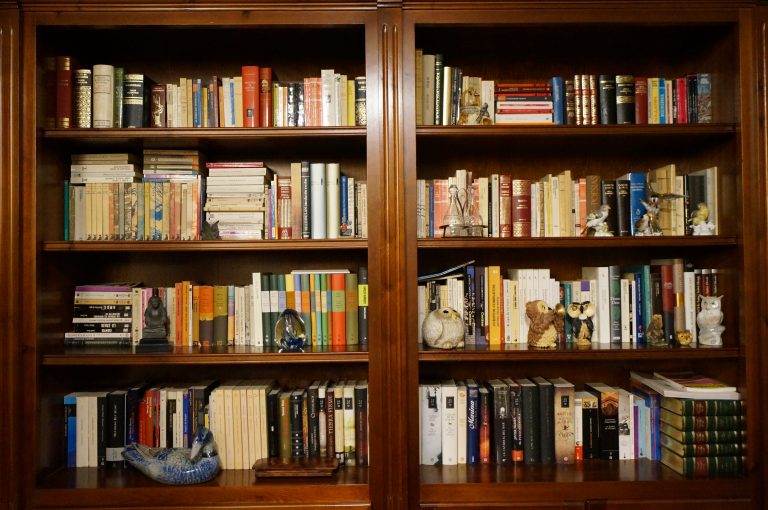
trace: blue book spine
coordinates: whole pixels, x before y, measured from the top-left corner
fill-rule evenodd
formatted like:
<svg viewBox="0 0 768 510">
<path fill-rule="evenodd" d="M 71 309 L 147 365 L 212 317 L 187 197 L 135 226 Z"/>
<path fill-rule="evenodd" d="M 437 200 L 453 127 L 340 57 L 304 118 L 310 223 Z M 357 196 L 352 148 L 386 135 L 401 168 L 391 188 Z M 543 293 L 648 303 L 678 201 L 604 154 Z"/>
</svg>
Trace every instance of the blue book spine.
<svg viewBox="0 0 768 510">
<path fill-rule="evenodd" d="M 152 238 L 154 240 L 161 240 L 163 236 L 162 226 L 163 224 L 163 189 L 161 181 L 151 183 L 154 203 L 154 214 L 155 214 L 153 227 Z"/>
<path fill-rule="evenodd" d="M 434 238 L 435 227 L 434 218 L 434 183 L 430 181 L 429 186 L 429 237 Z"/>
<path fill-rule="evenodd" d="M 183 393 L 183 444 L 188 447 L 192 447 L 193 438 L 190 432 L 190 391 L 186 389 Z"/>
<path fill-rule="evenodd" d="M 629 191 L 630 209 L 631 213 L 630 218 L 630 234 L 635 236 L 636 230 L 636 225 L 646 211 L 645 207 L 641 201 L 646 199 L 646 174 L 642 172 L 631 172 L 629 175 Z"/>
<path fill-rule="evenodd" d="M 340 236 L 345 237 L 349 236 L 351 233 L 349 222 L 348 199 L 348 177 L 344 175 L 340 175 Z"/>
<path fill-rule="evenodd" d="M 202 127 L 202 80 L 198 78 L 194 80 L 196 84 L 196 90 L 194 91 L 193 106 L 193 127 Z"/>
<path fill-rule="evenodd" d="M 234 80 L 230 78 L 229 83 L 229 87 L 230 91 L 229 96 L 230 99 L 229 104 L 231 123 L 229 127 L 235 127 L 236 125 L 235 118 L 236 120 L 235 109 L 235 87 Z"/>
<path fill-rule="evenodd" d="M 66 241 L 70 240 L 69 237 L 69 223 L 70 195 L 70 181 L 65 179 L 63 189 L 64 193 L 63 202 L 64 206 L 63 225 L 63 240 Z"/>
<path fill-rule="evenodd" d="M 636 406 L 637 411 L 636 416 L 636 431 L 635 440 L 637 444 L 636 454 L 637 453 L 636 458 L 646 458 L 650 459 L 650 453 L 645 442 L 647 427 L 647 408 L 645 402 L 641 401 Z"/>
<path fill-rule="evenodd" d="M 646 345 L 646 341 L 644 331 L 645 331 L 644 310 L 643 302 L 644 297 L 642 287 L 643 289 L 642 275 L 638 272 L 634 272 L 635 286 L 635 324 L 634 322 L 635 330 L 635 345 L 642 346 Z"/>
<path fill-rule="evenodd" d="M 479 453 L 479 391 L 477 386 L 469 386 L 467 393 L 467 464 L 475 464 L 479 463 L 480 454 Z"/>
<path fill-rule="evenodd" d="M 667 124 L 666 99 L 666 86 L 664 78 L 660 77 L 659 80 L 659 124 Z"/>
<path fill-rule="evenodd" d="M 137 240 L 144 240 L 145 215 L 144 212 L 144 183 L 139 183 L 137 187 L 137 205 L 136 209 L 137 215 Z"/>
<path fill-rule="evenodd" d="M 553 77 L 551 80 L 553 107 L 553 123 L 557 125 L 565 125 L 565 95 L 562 77 Z"/>
<path fill-rule="evenodd" d="M 640 397 L 649 409 L 650 419 L 649 421 L 650 427 L 651 447 L 650 448 L 651 460 L 660 460 L 661 456 L 660 431 L 660 398 L 657 393 L 651 394 L 641 388 L 633 387 L 632 393 Z"/>
<path fill-rule="evenodd" d="M 64 403 L 64 443 L 66 446 L 66 457 L 67 467 L 76 467 L 76 433 L 77 429 L 76 412 L 76 394 L 69 394 L 64 396 L 63 405 Z"/>
</svg>

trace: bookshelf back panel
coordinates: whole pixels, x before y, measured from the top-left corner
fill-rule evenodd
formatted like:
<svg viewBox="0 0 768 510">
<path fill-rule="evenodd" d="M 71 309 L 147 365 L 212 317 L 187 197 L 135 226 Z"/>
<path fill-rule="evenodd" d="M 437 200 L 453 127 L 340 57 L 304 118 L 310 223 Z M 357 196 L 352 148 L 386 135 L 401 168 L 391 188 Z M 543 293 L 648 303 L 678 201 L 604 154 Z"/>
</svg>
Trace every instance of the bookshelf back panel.
<svg viewBox="0 0 768 510">
<path fill-rule="evenodd" d="M 464 76 L 477 76 L 499 82 L 522 81 L 544 81 L 554 76 L 571 77 L 575 74 L 630 74 L 635 76 L 677 78 L 690 73 L 709 72 L 713 74 L 713 122 L 731 122 L 737 119 L 739 110 L 738 85 L 738 31 L 734 24 L 719 24 L 662 26 L 628 24 L 624 23 L 517 25 L 510 18 L 507 25 L 449 25 L 415 26 L 415 47 L 423 50 L 425 54 L 444 54 L 444 65 L 460 67 Z M 501 19 L 493 19 L 494 23 L 507 21 L 512 15 L 502 15 Z"/>
</svg>

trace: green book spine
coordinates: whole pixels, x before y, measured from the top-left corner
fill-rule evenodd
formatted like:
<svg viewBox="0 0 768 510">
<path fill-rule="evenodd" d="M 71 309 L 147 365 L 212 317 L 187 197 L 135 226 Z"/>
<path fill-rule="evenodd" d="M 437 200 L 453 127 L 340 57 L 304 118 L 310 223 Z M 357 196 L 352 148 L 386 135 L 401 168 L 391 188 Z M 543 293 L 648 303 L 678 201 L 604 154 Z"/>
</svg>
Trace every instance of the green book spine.
<svg viewBox="0 0 768 510">
<path fill-rule="evenodd" d="M 284 311 L 287 306 L 286 283 L 286 274 L 276 274 L 277 281 L 278 295 L 278 315 Z"/>
<path fill-rule="evenodd" d="M 262 317 L 263 343 L 264 347 L 269 347 L 274 345 L 273 341 L 272 341 L 274 329 L 270 329 L 270 322 L 271 318 L 270 309 L 270 278 L 268 273 L 261 273 L 261 280 L 262 306 Z"/>
<path fill-rule="evenodd" d="M 67 241 L 70 240 L 70 206 L 71 208 L 70 199 L 70 181 L 65 179 L 64 184 L 64 197 L 63 204 L 64 202 L 63 240 Z"/>
<path fill-rule="evenodd" d="M 745 446 L 742 442 L 732 443 L 702 443 L 698 444 L 692 443 L 682 443 L 664 434 L 660 434 L 660 441 L 661 445 L 680 456 L 685 457 L 729 456 L 742 456 L 745 450 Z"/>
<path fill-rule="evenodd" d="M 661 454 L 661 462 L 683 476 L 694 478 L 716 476 L 740 476 L 743 472 L 744 456 L 715 456 L 693 457 L 681 457 L 663 446 Z"/>
<path fill-rule="evenodd" d="M 661 421 L 681 430 L 686 431 L 709 431 L 732 430 L 742 430 L 745 424 L 744 416 L 690 416 L 678 415 L 666 409 L 661 408 L 660 417 Z"/>
<path fill-rule="evenodd" d="M 310 275 L 306 274 L 300 274 L 300 281 L 302 309 L 301 315 L 304 320 L 307 340 L 312 342 L 313 346 L 316 342 L 312 326 L 312 318 L 311 320 L 313 305 L 313 301 L 310 294 Z"/>
<path fill-rule="evenodd" d="M 745 435 L 743 430 L 698 431 L 685 431 L 675 427 L 667 423 L 661 422 L 660 427 L 661 432 L 682 443 L 689 444 L 735 443 L 744 441 Z"/>
<path fill-rule="evenodd" d="M 358 328 L 358 279 L 355 273 L 345 274 L 345 289 L 346 337 L 346 345 L 356 345 L 359 343 Z"/>
<path fill-rule="evenodd" d="M 123 110 L 123 98 L 124 76 L 124 68 L 120 67 L 114 67 L 114 83 L 113 106 L 113 127 L 118 128 L 122 128 Z"/>
<path fill-rule="evenodd" d="M 730 416 L 741 415 L 743 412 L 742 401 L 738 400 L 697 400 L 668 397 L 662 397 L 661 404 L 662 407 L 678 415 L 695 416 Z"/>
<path fill-rule="evenodd" d="M 323 323 L 323 318 L 321 300 L 321 281 L 320 274 L 313 274 L 312 276 L 314 283 L 314 295 L 313 300 L 315 308 L 315 322 L 316 332 L 314 336 L 316 337 L 316 345 L 320 346 L 324 345 L 322 337 Z"/>
</svg>

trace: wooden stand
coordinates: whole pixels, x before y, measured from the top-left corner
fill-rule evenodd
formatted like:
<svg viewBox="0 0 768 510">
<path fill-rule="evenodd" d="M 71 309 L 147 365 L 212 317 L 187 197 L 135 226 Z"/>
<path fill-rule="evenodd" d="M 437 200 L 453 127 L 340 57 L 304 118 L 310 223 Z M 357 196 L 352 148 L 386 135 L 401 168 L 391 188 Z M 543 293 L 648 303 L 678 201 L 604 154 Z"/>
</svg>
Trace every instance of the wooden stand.
<svg viewBox="0 0 768 510">
<path fill-rule="evenodd" d="M 317 459 L 313 458 L 307 459 L 303 458 L 299 459 L 286 460 L 274 458 L 262 459 L 256 462 L 253 467 L 257 478 L 265 478 L 284 477 L 288 478 L 309 477 L 328 477 L 333 475 L 339 468 L 339 463 L 338 459 Z"/>
</svg>

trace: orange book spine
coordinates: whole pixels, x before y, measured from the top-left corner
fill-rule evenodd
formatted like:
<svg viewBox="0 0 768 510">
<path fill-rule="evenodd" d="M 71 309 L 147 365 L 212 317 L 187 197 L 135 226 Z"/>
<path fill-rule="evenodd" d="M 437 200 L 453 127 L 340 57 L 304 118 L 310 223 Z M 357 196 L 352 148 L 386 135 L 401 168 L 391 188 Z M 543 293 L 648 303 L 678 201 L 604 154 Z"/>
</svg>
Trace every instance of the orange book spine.
<svg viewBox="0 0 768 510">
<path fill-rule="evenodd" d="M 272 69 L 268 67 L 263 67 L 259 69 L 258 77 L 259 79 L 259 94 L 260 96 L 257 110 L 259 113 L 259 121 L 258 125 L 262 127 L 272 127 L 273 123 L 272 92 Z"/>
<path fill-rule="evenodd" d="M 182 283 L 176 283 L 175 286 L 176 297 L 175 298 L 176 306 L 176 310 L 174 319 L 176 323 L 175 334 L 175 345 L 183 345 L 183 330 L 182 326 L 183 304 Z"/>
<path fill-rule="evenodd" d="M 260 70 L 258 66 L 242 66 L 242 91 L 243 113 L 243 127 L 259 127 L 260 98 L 259 95 L 259 74 Z"/>
<path fill-rule="evenodd" d="M 214 303 L 214 291 L 213 286 L 207 285 L 194 287 L 199 289 L 199 342 L 202 347 L 211 347 L 213 339 L 213 325 Z"/>
<path fill-rule="evenodd" d="M 189 345 L 189 333 L 190 335 L 189 326 L 189 293 L 190 281 L 184 281 L 182 284 L 181 315 L 182 325 L 181 330 L 182 332 L 181 345 Z"/>
<path fill-rule="evenodd" d="M 346 345 L 346 299 L 345 274 L 330 274 L 331 281 L 332 303 L 331 317 L 332 331 L 332 345 Z"/>
</svg>

